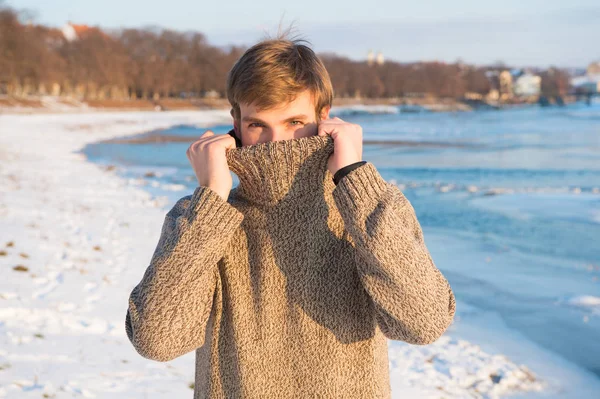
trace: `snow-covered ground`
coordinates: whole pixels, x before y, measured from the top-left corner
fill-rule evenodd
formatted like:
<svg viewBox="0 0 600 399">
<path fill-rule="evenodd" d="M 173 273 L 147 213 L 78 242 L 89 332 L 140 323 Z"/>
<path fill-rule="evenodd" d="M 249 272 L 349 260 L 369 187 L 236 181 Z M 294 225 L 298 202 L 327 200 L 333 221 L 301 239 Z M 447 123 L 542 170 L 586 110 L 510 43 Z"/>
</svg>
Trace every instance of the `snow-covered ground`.
<svg viewBox="0 0 600 399">
<path fill-rule="evenodd" d="M 194 372 L 194 352 L 165 363 L 150 361 L 137 354 L 125 335 L 124 323 L 129 293 L 140 280 L 154 250 L 166 212 L 171 204 L 163 197 L 154 198 L 141 187 L 117 175 L 115 170 L 89 162 L 77 151 L 90 142 L 182 124 L 205 126 L 230 121 L 228 111 L 153 113 L 100 113 L 49 115 L 0 115 L 0 268 L 0 397 L 15 398 L 43 397 L 130 398 L 191 398 Z M 520 397 L 587 397 L 592 392 L 600 392 L 600 384 L 537 348 L 525 348 L 532 357 L 530 363 L 511 360 L 522 347 L 514 344 L 520 340 L 498 321 L 477 317 L 477 310 L 459 302 L 457 318 L 446 334 L 432 345 L 421 347 L 390 341 L 390 371 L 394 398 L 495 398 L 516 395 Z M 485 349 L 466 338 L 489 334 L 491 344 Z M 589 297 L 572 302 L 574 306 L 590 306 Z"/>
</svg>

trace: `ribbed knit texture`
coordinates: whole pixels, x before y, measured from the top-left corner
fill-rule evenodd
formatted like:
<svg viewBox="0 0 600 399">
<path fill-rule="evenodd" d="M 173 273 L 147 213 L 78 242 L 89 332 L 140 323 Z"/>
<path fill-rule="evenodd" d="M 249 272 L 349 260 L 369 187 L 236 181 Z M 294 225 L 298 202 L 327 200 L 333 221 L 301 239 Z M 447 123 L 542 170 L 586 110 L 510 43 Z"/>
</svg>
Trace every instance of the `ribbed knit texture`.
<svg viewBox="0 0 600 399">
<path fill-rule="evenodd" d="M 432 261 L 412 206 L 396 186 L 386 182 L 370 162 L 351 171 L 335 186 L 326 163 L 334 148 L 331 136 L 313 136 L 304 138 L 264 143 L 227 150 L 228 164 L 241 181 L 226 201 L 208 187 L 200 186 L 178 201 L 166 215 L 159 242 L 143 277 L 131 293 L 126 320 L 126 333 L 139 354 L 152 360 L 168 361 L 196 349 L 195 398 L 390 398 L 387 338 L 422 345 L 436 341 L 453 321 L 456 300 L 448 282 Z"/>
</svg>

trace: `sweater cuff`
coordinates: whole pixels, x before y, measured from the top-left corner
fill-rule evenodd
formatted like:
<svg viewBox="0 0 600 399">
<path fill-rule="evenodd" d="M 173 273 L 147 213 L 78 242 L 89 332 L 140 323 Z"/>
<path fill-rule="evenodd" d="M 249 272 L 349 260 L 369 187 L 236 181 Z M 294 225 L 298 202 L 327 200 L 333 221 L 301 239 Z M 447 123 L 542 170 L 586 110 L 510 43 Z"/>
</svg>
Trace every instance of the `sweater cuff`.
<svg viewBox="0 0 600 399">
<path fill-rule="evenodd" d="M 243 213 L 234 207 L 213 190 L 206 186 L 197 186 L 190 198 L 190 202 L 183 215 L 191 223 L 195 220 L 200 220 L 203 224 L 215 227 L 223 231 L 232 231 L 239 226 L 244 217 Z"/>
<path fill-rule="evenodd" d="M 364 207 L 373 208 L 379 201 L 382 195 L 387 189 L 387 183 L 382 177 L 372 163 L 366 161 L 366 163 L 351 171 L 345 176 L 333 190 L 333 196 L 338 206 L 347 209 L 354 211 Z"/>
<path fill-rule="evenodd" d="M 333 179 L 334 184 L 337 185 L 342 178 L 344 177 L 351 171 L 366 163 L 366 161 L 359 161 L 345 166 L 341 168 L 334 174 Z"/>
</svg>

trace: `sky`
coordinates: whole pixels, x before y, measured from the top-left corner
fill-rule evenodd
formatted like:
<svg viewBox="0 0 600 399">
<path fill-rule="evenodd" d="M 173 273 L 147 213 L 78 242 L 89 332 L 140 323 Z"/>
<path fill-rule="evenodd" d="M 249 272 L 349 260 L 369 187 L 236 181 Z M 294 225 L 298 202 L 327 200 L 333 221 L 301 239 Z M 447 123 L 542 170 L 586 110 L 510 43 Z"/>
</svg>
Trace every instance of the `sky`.
<svg viewBox="0 0 600 399">
<path fill-rule="evenodd" d="M 466 63 L 482 65 L 502 61 L 508 65 L 520 67 L 533 66 L 586 67 L 590 62 L 600 60 L 600 0 L 505 0 L 500 2 L 467 0 L 460 1 L 438 0 L 421 1 L 387 0 L 348 1 L 332 0 L 328 1 L 306 0 L 292 2 L 277 0 L 250 1 L 142 0 L 4 0 L 5 4 L 20 10 L 32 10 L 35 22 L 60 28 L 68 22 L 111 28 L 156 26 L 183 31 L 192 30 L 202 32 L 211 44 L 225 46 L 230 44 L 251 45 L 267 35 L 275 35 L 281 21 L 285 27 L 293 23 L 299 35 L 309 40 L 316 52 L 332 52 L 357 60 L 365 59 L 369 51 L 382 52 L 385 59 L 403 62 L 422 61 L 440 61 L 453 62 L 459 59 Z"/>
</svg>

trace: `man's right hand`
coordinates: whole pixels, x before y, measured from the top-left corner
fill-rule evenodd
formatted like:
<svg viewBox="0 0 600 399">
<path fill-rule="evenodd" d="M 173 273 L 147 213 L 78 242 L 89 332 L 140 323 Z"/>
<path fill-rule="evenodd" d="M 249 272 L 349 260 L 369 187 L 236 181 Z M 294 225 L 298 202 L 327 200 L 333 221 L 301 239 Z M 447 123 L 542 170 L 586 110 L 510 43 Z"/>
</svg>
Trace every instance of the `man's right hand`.
<svg viewBox="0 0 600 399">
<path fill-rule="evenodd" d="M 231 190 L 233 183 L 226 157 L 226 149 L 236 148 L 235 139 L 228 134 L 222 135 L 216 135 L 211 130 L 207 130 L 199 139 L 190 145 L 186 152 L 189 161 L 196 175 L 199 185 L 209 187 L 226 201 Z"/>
</svg>

